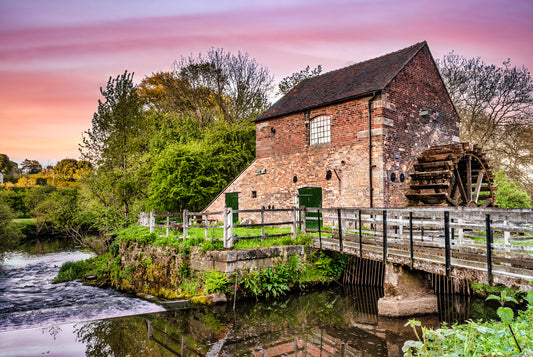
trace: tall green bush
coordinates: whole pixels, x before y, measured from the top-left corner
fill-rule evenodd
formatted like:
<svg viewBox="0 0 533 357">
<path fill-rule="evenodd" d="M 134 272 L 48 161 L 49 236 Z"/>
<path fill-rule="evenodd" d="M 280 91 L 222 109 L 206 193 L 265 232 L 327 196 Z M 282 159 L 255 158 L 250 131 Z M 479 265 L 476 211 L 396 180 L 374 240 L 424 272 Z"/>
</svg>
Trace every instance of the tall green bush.
<svg viewBox="0 0 533 357">
<path fill-rule="evenodd" d="M 22 235 L 20 231 L 13 221 L 14 215 L 10 207 L 0 198 L 0 254 L 14 247 L 18 242 Z"/>
<path fill-rule="evenodd" d="M 519 183 L 508 178 L 506 174 L 503 170 L 501 170 L 495 174 L 495 182 L 498 186 L 496 194 L 496 202 L 500 207 L 505 208 L 531 208 L 531 198 L 528 193 L 524 190 L 520 188 Z"/>
</svg>

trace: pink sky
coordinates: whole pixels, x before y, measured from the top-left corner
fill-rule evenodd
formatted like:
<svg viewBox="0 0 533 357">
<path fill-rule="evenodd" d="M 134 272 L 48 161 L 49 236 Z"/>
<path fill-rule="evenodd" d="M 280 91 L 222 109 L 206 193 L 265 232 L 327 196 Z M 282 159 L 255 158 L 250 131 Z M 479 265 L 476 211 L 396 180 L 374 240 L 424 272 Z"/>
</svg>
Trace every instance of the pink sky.
<svg viewBox="0 0 533 357">
<path fill-rule="evenodd" d="M 50 164 L 64 158 L 79 158 L 78 147 L 83 131 L 89 128 L 100 97 L 99 89 L 109 78 L 127 70 L 135 73 L 136 83 L 154 72 L 170 70 L 175 60 L 213 47 L 246 52 L 271 71 L 277 84 L 282 78 L 309 65 L 313 67 L 320 64 L 328 71 L 403 48 L 426 39 L 436 60 L 452 50 L 467 57 L 479 56 L 488 63 L 500 64 L 509 57 L 513 64 L 533 69 L 533 0 L 481 0 L 477 1 L 461 0 L 434 1 L 428 0 L 389 1 L 377 0 L 275 0 L 271 1 L 235 0 L 229 3 L 218 0 L 191 1 L 77 0 L 1 0 L 0 7 L 0 152 L 8 155 L 12 161 L 20 162 L 26 158 L 39 160 L 43 164 Z"/>
</svg>

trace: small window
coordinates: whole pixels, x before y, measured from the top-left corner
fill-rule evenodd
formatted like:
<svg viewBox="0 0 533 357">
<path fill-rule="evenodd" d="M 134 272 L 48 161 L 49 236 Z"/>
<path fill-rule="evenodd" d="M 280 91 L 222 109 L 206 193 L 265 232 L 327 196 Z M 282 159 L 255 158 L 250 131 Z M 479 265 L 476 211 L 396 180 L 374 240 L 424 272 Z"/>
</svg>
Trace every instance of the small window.
<svg viewBox="0 0 533 357">
<path fill-rule="evenodd" d="M 310 125 L 310 144 L 312 145 L 326 143 L 330 142 L 330 117 L 325 115 L 321 115 L 311 120 Z"/>
<path fill-rule="evenodd" d="M 252 191 L 252 198 L 257 198 L 257 191 Z"/>
</svg>

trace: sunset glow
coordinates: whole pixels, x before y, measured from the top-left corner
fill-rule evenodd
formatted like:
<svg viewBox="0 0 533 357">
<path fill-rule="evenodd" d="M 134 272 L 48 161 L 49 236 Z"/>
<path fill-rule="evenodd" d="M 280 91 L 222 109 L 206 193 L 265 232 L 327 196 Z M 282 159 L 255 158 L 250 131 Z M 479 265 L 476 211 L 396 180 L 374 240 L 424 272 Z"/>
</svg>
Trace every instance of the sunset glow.
<svg viewBox="0 0 533 357">
<path fill-rule="evenodd" d="M 154 72 L 170 70 L 175 59 L 214 47 L 246 52 L 270 70 L 276 81 L 309 65 L 313 67 L 319 64 L 328 71 L 403 48 L 423 40 L 427 41 L 434 57 L 439 58 L 452 50 L 467 57 L 480 56 L 485 62 L 500 64 L 509 57 L 512 64 L 533 69 L 533 1 L 517 0 L 511 3 L 501 0 L 472 1 L 466 0 L 437 1 L 297 0 L 260 2 L 247 0 L 233 1 L 229 4 L 215 0 L 196 2 L 172 1 L 112 1 L 98 0 L 87 2 L 64 0 L 2 0 L 0 7 L 0 151 L 19 163 L 26 158 L 52 163 L 66 157 L 79 158 L 78 147 L 83 131 L 89 129 L 100 96 L 99 87 L 104 85 L 109 77 L 128 71 L 134 73 L 137 82 Z"/>
</svg>

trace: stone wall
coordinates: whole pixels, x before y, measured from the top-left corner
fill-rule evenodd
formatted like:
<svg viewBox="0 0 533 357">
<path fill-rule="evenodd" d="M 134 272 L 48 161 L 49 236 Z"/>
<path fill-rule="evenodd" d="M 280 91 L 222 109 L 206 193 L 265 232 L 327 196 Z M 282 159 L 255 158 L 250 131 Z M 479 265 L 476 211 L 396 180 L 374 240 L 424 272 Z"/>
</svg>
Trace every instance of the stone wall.
<svg viewBox="0 0 533 357">
<path fill-rule="evenodd" d="M 216 270 L 229 275 L 240 270 L 245 271 L 249 269 L 261 269 L 275 266 L 277 262 L 284 262 L 292 255 L 297 255 L 305 261 L 312 248 L 307 246 L 275 246 L 268 248 L 259 248 L 247 250 L 213 251 L 202 253 L 198 247 L 192 248 L 189 256 L 185 258 L 177 253 L 173 247 L 167 246 L 154 247 L 133 242 L 122 242 L 119 247 L 120 266 L 122 279 L 113 282 L 114 287 L 120 290 L 131 291 L 165 297 L 173 297 L 174 292 L 180 285 L 184 269 L 190 269 L 197 272 Z"/>
<path fill-rule="evenodd" d="M 156 247 L 140 244 L 133 242 L 121 242 L 118 253 L 121 258 L 121 266 L 124 278 L 119 281 L 114 282 L 116 288 L 121 290 L 132 291 L 153 295 L 164 296 L 163 289 L 174 290 L 181 284 L 179 272 L 181 266 L 189 261 L 179 256 L 173 248 L 164 246 Z"/>
</svg>

